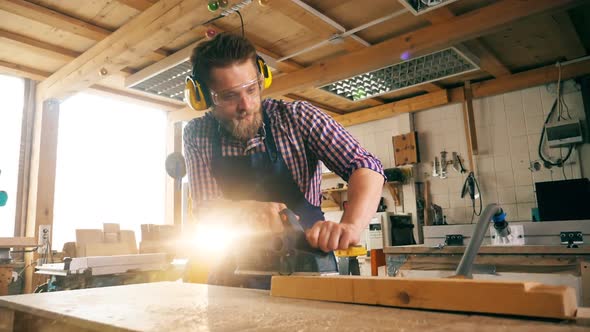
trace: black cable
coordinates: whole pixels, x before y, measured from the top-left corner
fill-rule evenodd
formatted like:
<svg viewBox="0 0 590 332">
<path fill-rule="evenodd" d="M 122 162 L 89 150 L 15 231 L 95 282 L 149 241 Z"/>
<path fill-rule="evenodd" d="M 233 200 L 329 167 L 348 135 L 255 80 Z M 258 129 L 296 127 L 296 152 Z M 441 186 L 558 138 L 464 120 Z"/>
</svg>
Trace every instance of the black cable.
<svg viewBox="0 0 590 332">
<path fill-rule="evenodd" d="M 551 110 L 545 120 L 542 130 L 538 146 L 538 152 L 539 156 L 544 163 L 553 166 L 563 167 L 565 163 L 570 157 L 573 150 L 573 145 L 569 146 L 568 152 L 565 158 L 562 158 L 554 162 L 545 157 L 542 150 L 543 145 L 543 141 L 545 134 L 545 126 L 550 120 L 557 107 L 557 105 L 559 102 L 559 95 L 554 102 L 552 106 Z"/>
<path fill-rule="evenodd" d="M 240 12 L 241 11 L 236 11 L 236 12 L 239 16 L 241 24 L 241 27 L 242 37 L 245 37 L 244 27 L 244 23 L 243 18 Z"/>
</svg>

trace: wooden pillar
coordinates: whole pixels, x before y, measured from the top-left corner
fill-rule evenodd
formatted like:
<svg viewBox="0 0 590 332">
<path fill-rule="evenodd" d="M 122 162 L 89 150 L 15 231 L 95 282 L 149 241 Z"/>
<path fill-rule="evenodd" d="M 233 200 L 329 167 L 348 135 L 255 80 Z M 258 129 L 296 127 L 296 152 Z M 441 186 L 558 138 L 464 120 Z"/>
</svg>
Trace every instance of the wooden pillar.
<svg viewBox="0 0 590 332">
<path fill-rule="evenodd" d="M 178 179 L 174 179 L 174 224 L 182 225 L 182 178 Z M 182 140 L 183 122 L 179 121 L 174 124 L 174 141 L 173 148 L 174 152 L 182 153 Z"/>
<path fill-rule="evenodd" d="M 38 230 L 40 225 L 48 225 L 51 227 L 53 223 L 53 217 L 56 161 L 58 128 L 59 118 L 59 101 L 55 99 L 50 99 L 42 102 L 38 101 L 36 110 L 31 159 L 31 169 L 29 181 L 29 190 L 26 231 L 25 232 L 26 236 L 31 237 L 38 238 Z M 30 293 L 33 289 L 33 274 L 34 268 L 32 264 L 34 260 L 34 255 L 28 252 L 25 256 L 25 262 L 27 267 L 25 271 L 25 293 Z"/>
<path fill-rule="evenodd" d="M 23 115 L 21 129 L 21 139 L 19 161 L 19 167 L 17 191 L 16 202 L 16 211 L 14 237 L 23 237 L 25 234 L 26 221 L 28 204 L 30 167 L 31 167 L 31 157 L 33 141 L 33 135 L 35 116 L 35 100 L 36 82 L 27 78 L 25 85 Z"/>
<path fill-rule="evenodd" d="M 463 104 L 463 114 L 468 153 L 469 163 L 470 168 L 469 171 L 475 171 L 473 159 L 473 156 L 478 154 L 478 148 L 475 125 L 473 107 L 473 95 L 471 86 L 470 81 L 465 81 L 464 92 L 465 100 Z"/>
</svg>

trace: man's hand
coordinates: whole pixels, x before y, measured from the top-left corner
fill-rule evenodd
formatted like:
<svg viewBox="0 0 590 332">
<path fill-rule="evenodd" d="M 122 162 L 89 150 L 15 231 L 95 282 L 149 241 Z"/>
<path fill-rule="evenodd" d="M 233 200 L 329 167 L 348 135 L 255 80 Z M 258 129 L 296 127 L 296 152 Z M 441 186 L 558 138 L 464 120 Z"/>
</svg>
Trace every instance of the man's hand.
<svg viewBox="0 0 590 332">
<path fill-rule="evenodd" d="M 244 201 L 240 202 L 244 208 L 242 217 L 248 224 L 252 228 L 257 231 L 268 232 L 266 231 L 275 232 L 283 232 L 283 226 L 280 217 L 279 212 L 287 208 L 285 204 L 281 203 L 273 202 Z"/>
<path fill-rule="evenodd" d="M 306 236 L 308 241 L 312 247 L 317 248 L 319 247 L 322 251 L 327 252 L 340 249 L 347 249 L 352 245 L 358 244 L 360 241 L 360 235 L 362 230 L 357 227 L 356 225 L 343 223 L 337 223 L 329 221 L 318 221 L 311 228 L 306 231 Z"/>
</svg>

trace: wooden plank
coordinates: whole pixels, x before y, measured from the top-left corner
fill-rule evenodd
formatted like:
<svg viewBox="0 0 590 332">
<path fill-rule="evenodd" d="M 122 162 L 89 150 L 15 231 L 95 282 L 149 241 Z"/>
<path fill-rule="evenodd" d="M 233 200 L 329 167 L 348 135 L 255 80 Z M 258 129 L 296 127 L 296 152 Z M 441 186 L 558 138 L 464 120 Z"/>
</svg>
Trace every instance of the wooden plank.
<svg viewBox="0 0 590 332">
<path fill-rule="evenodd" d="M 38 40 L 16 33 L 2 29 L 0 29 L 0 37 L 13 43 L 19 45 L 28 49 L 33 52 L 38 53 L 45 56 L 61 59 L 65 61 L 69 61 L 75 58 L 80 55 L 80 53 L 55 45 L 54 45 Z"/>
<path fill-rule="evenodd" d="M 25 17 L 62 30 L 67 31 L 92 40 L 101 40 L 111 34 L 109 30 L 102 28 L 50 9 L 24 0 L 5 0 L 0 2 L 0 9 L 17 15 Z"/>
<path fill-rule="evenodd" d="M 504 65 L 482 41 L 476 38 L 461 46 L 464 46 L 478 57 L 480 61 L 479 65 L 481 69 L 496 77 L 502 76 L 510 74 L 510 70 Z M 425 18 L 433 24 L 438 24 L 453 19 L 456 15 L 447 7 L 442 7 L 429 13 L 425 14 Z"/>
<path fill-rule="evenodd" d="M 206 328 L 219 331 L 289 331 L 298 330 L 313 331 L 324 329 L 346 332 L 359 331 L 379 331 L 389 328 L 401 327 L 409 331 L 450 330 L 460 332 L 482 331 L 487 332 L 502 330 L 525 332 L 542 332 L 583 331 L 583 329 L 559 321 L 520 319 L 495 316 L 470 315 L 455 313 L 380 307 L 376 306 L 300 300 L 270 297 L 267 291 L 176 282 L 149 283 L 68 291 L 0 297 L 0 307 L 17 311 L 18 315 L 29 314 L 31 319 L 46 318 L 45 326 L 52 326 L 58 331 L 66 324 L 95 331 L 197 331 Z M 457 294 L 451 294 L 449 298 L 457 298 Z M 26 331 L 35 331 L 38 329 L 22 329 Z"/>
<path fill-rule="evenodd" d="M 28 205 L 28 200 L 31 163 L 31 153 L 33 141 L 36 87 L 36 82 L 32 80 L 25 80 L 24 85 L 25 85 L 21 131 L 20 148 L 17 186 L 16 207 L 15 217 L 16 221 L 14 236 L 24 236 L 25 234 L 27 209 Z"/>
<path fill-rule="evenodd" d="M 197 0 L 162 0 L 157 3 L 131 20 L 108 37 L 102 40 L 80 56 L 60 69 L 39 85 L 39 95 L 44 98 L 50 97 L 63 97 L 87 87 L 97 82 L 113 72 L 119 71 L 168 42 L 171 38 L 191 29 L 199 23 L 194 19 L 195 15 L 205 18 L 206 7 L 198 5 Z M 186 11 L 186 8 L 197 8 L 193 11 Z"/>
<path fill-rule="evenodd" d="M 343 115 L 335 117 L 335 120 L 344 126 L 346 126 L 373 121 L 390 117 L 404 113 L 413 112 L 447 104 L 449 100 L 446 89 L 441 91 L 432 93 L 382 105 Z"/>
<path fill-rule="evenodd" d="M 497 273 L 511 272 L 520 273 L 543 273 L 579 275 L 579 269 L 582 258 L 575 256 L 569 256 L 515 255 L 477 255 L 473 265 L 488 266 Z M 455 271 L 463 255 L 408 255 L 406 260 L 399 270 L 441 271 Z"/>
<path fill-rule="evenodd" d="M 520 1 L 502 0 L 480 9 L 458 16 L 453 20 L 426 27 L 395 37 L 383 42 L 361 50 L 319 62 L 311 66 L 277 78 L 271 87 L 263 92 L 267 96 L 285 95 L 295 89 L 319 86 L 355 75 L 387 66 L 392 64 L 392 59 L 400 59 L 403 53 L 416 55 L 465 41 L 479 36 L 524 17 L 559 8 L 574 2 L 576 0 L 530 0 Z"/>
<path fill-rule="evenodd" d="M 430 82 L 422 84 L 421 84 L 417 86 L 425 91 L 430 92 L 434 92 L 439 91 L 443 89 L 441 86 L 434 82 Z"/>
<path fill-rule="evenodd" d="M 41 81 L 51 75 L 51 73 L 18 64 L 7 62 L 0 59 L 0 73 L 12 75 L 20 77 L 27 78 L 37 81 Z"/>
<path fill-rule="evenodd" d="M 11 282 L 12 278 L 12 274 L 13 268 L 9 266 L 0 266 L 0 296 L 3 296 L 8 295 L 8 287 Z"/>
<path fill-rule="evenodd" d="M 25 234 L 28 237 L 33 237 L 38 240 L 38 231 L 40 225 L 53 225 L 53 217 L 56 163 L 58 127 L 59 123 L 59 103 L 55 100 L 49 100 L 42 103 L 37 101 L 36 105 L 32 152 L 30 181 L 29 200 L 27 212 L 27 222 Z M 27 269 L 25 273 L 25 292 L 28 293 L 32 291 L 32 269 Z M 26 265 L 30 265 L 33 260 L 33 255 L 28 252 L 25 256 L 25 261 Z"/>
<path fill-rule="evenodd" d="M 580 263 L 581 288 L 582 288 L 582 301 L 581 305 L 585 306 L 590 307 L 590 259 L 589 261 L 585 261 Z"/>
<path fill-rule="evenodd" d="M 557 255 L 590 255 L 590 247 L 568 248 L 565 246 L 528 245 L 522 246 L 484 246 L 486 245 L 480 247 L 479 254 L 526 254 Z M 449 255 L 463 254 L 465 250 L 466 246 L 447 246 L 441 249 L 420 245 L 411 245 L 409 246 L 397 246 L 384 248 L 384 253 L 389 254 L 426 254 Z"/>
<path fill-rule="evenodd" d="M 12 310 L 4 308 L 0 308 L 0 332 L 10 332 L 14 331 L 14 322 L 15 314 L 14 310 Z"/>
<path fill-rule="evenodd" d="M 0 248 L 17 248 L 30 247 L 37 246 L 37 239 L 33 237 L 0 237 Z"/>
<path fill-rule="evenodd" d="M 457 279 L 414 279 L 379 277 L 351 277 L 345 276 L 335 277 L 273 276 L 271 286 L 271 296 L 314 300 L 413 308 L 484 313 L 567 319 L 575 318 L 577 306 L 575 291 L 571 288 L 563 286 L 551 286 L 533 282 L 506 282 Z M 469 294 L 462 297 L 458 294 Z"/>
<path fill-rule="evenodd" d="M 465 100 L 463 104 L 463 112 L 464 126 L 467 143 L 470 171 L 475 171 L 473 159 L 473 155 L 478 155 L 478 148 L 477 139 L 474 116 L 473 105 L 473 97 L 470 80 L 465 82 L 464 90 Z"/>
<path fill-rule="evenodd" d="M 153 5 L 156 1 L 152 0 L 115 0 L 118 2 L 131 8 L 135 9 L 139 11 L 143 11 L 147 9 Z"/>
<path fill-rule="evenodd" d="M 564 46 L 560 51 L 565 55 L 566 59 L 570 60 L 581 57 L 586 55 L 586 51 L 584 45 L 581 40 L 577 32 L 567 11 L 562 11 L 552 15 L 552 19 L 555 21 L 559 28 L 561 33 L 560 32 L 561 41 Z"/>
<path fill-rule="evenodd" d="M 558 69 L 554 64 L 539 68 L 527 71 L 482 82 L 472 84 L 473 98 L 479 98 L 518 90 L 533 86 L 541 85 L 550 82 L 558 81 Z M 582 61 L 562 66 L 562 78 L 563 80 L 581 76 L 590 73 L 590 60 L 584 60 Z"/>
<path fill-rule="evenodd" d="M 479 39 L 475 39 L 470 41 L 463 44 L 465 46 L 473 53 L 479 58 L 479 64 L 480 68 L 495 77 L 499 77 L 511 74 L 510 70 L 506 67 L 490 49 Z"/>
</svg>

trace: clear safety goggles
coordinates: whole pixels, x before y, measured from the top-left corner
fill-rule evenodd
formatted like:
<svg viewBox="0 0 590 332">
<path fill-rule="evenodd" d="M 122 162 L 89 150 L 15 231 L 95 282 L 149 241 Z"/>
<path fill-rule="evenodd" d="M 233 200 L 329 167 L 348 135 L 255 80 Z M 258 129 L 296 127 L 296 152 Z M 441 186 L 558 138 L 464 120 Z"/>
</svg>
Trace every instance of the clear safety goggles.
<svg viewBox="0 0 590 332">
<path fill-rule="evenodd" d="M 210 92 L 212 99 L 213 103 L 219 106 L 227 106 L 234 105 L 238 104 L 242 97 L 243 92 L 247 97 L 252 98 L 259 97 L 262 87 L 262 80 L 260 76 L 250 81 L 244 83 L 236 87 L 222 91 L 218 92 L 211 90 Z"/>
</svg>

